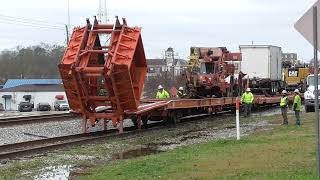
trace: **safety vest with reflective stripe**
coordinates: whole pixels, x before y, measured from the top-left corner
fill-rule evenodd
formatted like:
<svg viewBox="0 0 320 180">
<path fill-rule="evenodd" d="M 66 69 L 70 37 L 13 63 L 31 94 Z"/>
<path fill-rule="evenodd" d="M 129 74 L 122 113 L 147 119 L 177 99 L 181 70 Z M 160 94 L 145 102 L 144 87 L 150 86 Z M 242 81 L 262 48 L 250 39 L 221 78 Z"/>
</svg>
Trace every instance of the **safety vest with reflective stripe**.
<svg viewBox="0 0 320 180">
<path fill-rule="evenodd" d="M 287 107 L 288 101 L 288 97 L 286 96 L 284 97 L 282 97 L 280 103 L 280 107 Z"/>
<path fill-rule="evenodd" d="M 183 98 L 186 97 L 187 94 L 182 91 L 178 91 L 177 94 L 178 99 L 179 98 Z"/>
<path fill-rule="evenodd" d="M 170 98 L 170 96 L 168 92 L 164 90 L 162 92 L 158 91 L 156 95 L 156 98 L 159 99 L 163 99 Z"/>
<path fill-rule="evenodd" d="M 296 109 L 294 109 L 292 110 L 301 111 L 302 110 L 301 99 L 302 98 L 298 95 L 295 95 L 294 98 L 294 103 L 293 101 L 294 104 L 293 109 L 295 106 L 296 103 Z"/>
<path fill-rule="evenodd" d="M 250 92 L 247 93 L 246 91 L 242 96 L 241 98 L 241 102 L 248 104 L 251 104 L 253 102 L 254 98 L 253 94 Z"/>
</svg>

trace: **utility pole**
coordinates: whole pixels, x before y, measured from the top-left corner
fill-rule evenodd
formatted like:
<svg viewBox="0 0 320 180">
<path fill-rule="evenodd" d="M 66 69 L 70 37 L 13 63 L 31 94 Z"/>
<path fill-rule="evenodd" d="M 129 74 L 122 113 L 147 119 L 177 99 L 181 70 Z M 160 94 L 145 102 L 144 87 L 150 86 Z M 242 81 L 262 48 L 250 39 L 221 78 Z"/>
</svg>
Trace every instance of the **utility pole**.
<svg viewBox="0 0 320 180">
<path fill-rule="evenodd" d="M 68 33 L 66 34 L 69 34 L 70 30 L 70 25 L 71 27 L 70 22 L 70 0 L 66 1 L 68 2 L 68 22 L 67 29 Z"/>
<path fill-rule="evenodd" d="M 69 34 L 68 25 L 65 25 L 66 29 L 66 43 L 68 46 L 69 40 Z"/>
</svg>

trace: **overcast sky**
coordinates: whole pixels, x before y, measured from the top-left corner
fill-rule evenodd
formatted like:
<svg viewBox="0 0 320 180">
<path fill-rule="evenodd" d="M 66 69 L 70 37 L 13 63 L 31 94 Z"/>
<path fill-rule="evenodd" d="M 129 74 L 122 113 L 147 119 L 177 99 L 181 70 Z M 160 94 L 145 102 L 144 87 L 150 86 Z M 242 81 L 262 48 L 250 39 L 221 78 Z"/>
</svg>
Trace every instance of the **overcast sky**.
<svg viewBox="0 0 320 180">
<path fill-rule="evenodd" d="M 282 47 L 283 52 L 297 52 L 300 59 L 308 61 L 313 55 L 313 51 L 311 46 L 294 28 L 294 24 L 311 6 L 317 0 L 200 0 L 194 1 L 178 0 L 107 0 L 107 6 L 110 22 L 114 22 L 114 16 L 126 17 L 129 25 L 136 26 L 140 26 L 143 28 L 142 35 L 147 58 L 154 58 L 161 57 L 165 49 L 171 45 L 181 58 L 187 58 L 190 46 L 208 46 L 213 47 L 224 46 L 233 51 L 238 51 L 239 45 L 246 44 L 268 44 Z M 29 0 L 27 1 L 19 0 L 2 1 L 0 8 L 0 50 L 9 49 L 20 44 L 24 46 L 37 44 L 41 42 L 62 44 L 65 43 L 65 35 L 64 26 L 67 22 L 67 0 Z M 71 22 L 72 26 L 84 26 L 86 17 L 91 18 L 98 13 L 99 0 L 70 0 L 70 6 Z M 33 25 L 20 18 L 39 20 L 35 22 L 30 20 Z M 39 27 L 43 20 L 51 23 L 50 24 Z M 19 18 L 15 20 L 11 17 Z"/>
</svg>

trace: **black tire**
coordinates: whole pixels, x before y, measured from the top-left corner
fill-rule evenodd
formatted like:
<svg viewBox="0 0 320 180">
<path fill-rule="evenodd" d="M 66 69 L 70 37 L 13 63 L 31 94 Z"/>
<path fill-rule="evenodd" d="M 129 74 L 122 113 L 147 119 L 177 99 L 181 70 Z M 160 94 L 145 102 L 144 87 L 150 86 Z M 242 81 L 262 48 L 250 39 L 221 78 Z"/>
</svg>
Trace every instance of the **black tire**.
<svg viewBox="0 0 320 180">
<path fill-rule="evenodd" d="M 305 109 L 306 113 L 311 112 L 315 111 L 313 110 L 315 109 L 311 106 L 305 106 Z"/>
</svg>

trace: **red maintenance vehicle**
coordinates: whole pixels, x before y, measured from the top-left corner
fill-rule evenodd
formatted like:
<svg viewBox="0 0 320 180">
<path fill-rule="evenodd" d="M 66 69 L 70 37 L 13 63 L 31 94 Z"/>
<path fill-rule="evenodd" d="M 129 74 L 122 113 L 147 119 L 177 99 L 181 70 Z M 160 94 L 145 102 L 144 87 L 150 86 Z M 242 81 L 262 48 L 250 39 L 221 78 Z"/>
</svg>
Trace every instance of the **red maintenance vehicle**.
<svg viewBox="0 0 320 180">
<path fill-rule="evenodd" d="M 241 53 L 231 53 L 224 47 L 210 48 L 212 47 L 191 47 L 190 56 L 189 66 L 188 70 L 186 74 L 187 82 L 187 89 L 191 97 L 197 98 L 216 97 L 230 97 L 238 95 L 234 94 L 236 86 L 235 77 L 235 65 L 229 62 L 237 61 L 236 62 L 241 61 Z"/>
<path fill-rule="evenodd" d="M 96 18 L 92 25 L 88 20 L 85 26 L 75 28 L 69 42 L 62 60 L 59 65 L 59 69 L 70 107 L 75 112 L 82 113 L 83 123 L 83 131 L 88 132 L 87 121 L 90 121 L 91 126 L 95 126 L 98 121 L 103 120 L 105 129 L 108 121 L 112 121 L 113 125 L 119 129 L 119 133 L 123 132 L 123 120 L 129 118 L 140 128 L 150 120 L 163 120 L 171 122 L 178 122 L 181 117 L 193 114 L 218 112 L 235 107 L 236 98 L 231 96 L 229 92 L 231 87 L 224 79 L 233 74 L 233 67 L 223 62 L 227 59 L 241 59 L 239 54 L 234 55 L 227 52 L 225 48 L 210 49 L 200 52 L 200 57 L 204 57 L 203 63 L 210 63 L 208 70 L 214 72 L 209 75 L 199 75 L 194 79 L 200 79 L 201 76 L 206 79 L 213 78 L 210 85 L 211 91 L 219 86 L 219 90 L 201 94 L 201 89 L 196 90 L 197 93 L 210 98 L 197 99 L 176 99 L 158 100 L 150 99 L 140 100 L 142 93 L 147 70 L 146 60 L 141 35 L 141 28 L 128 26 L 124 18 L 121 24 L 117 17 L 115 24 L 99 24 Z M 275 97 L 255 96 L 255 102 L 257 105 L 262 104 L 273 104 L 280 102 L 280 97 Z M 110 44 L 102 44 L 99 37 L 107 34 L 110 38 Z M 196 88 L 199 86 L 194 86 L 191 88 Z M 211 97 L 216 94 L 216 98 Z M 230 97 L 221 97 L 226 95 Z"/>
</svg>

